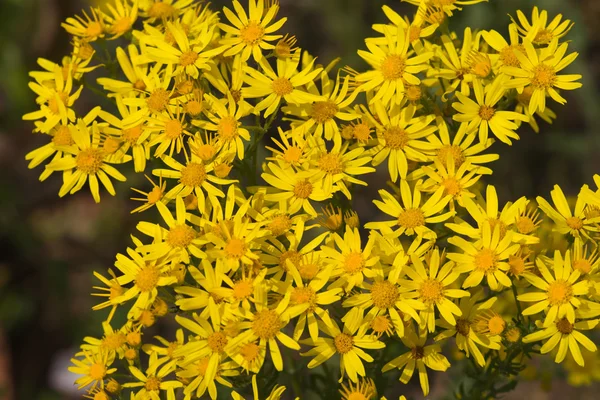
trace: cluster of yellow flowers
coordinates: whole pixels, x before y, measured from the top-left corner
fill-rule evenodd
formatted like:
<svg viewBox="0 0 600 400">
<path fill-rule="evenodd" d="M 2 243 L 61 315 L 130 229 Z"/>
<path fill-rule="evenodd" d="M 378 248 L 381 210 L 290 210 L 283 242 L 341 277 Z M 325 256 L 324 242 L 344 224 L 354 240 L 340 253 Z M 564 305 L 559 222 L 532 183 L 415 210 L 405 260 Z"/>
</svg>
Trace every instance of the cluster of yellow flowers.
<svg viewBox="0 0 600 400">
<path fill-rule="evenodd" d="M 353 400 L 379 398 L 374 375 L 397 369 L 404 384 L 417 372 L 424 396 L 429 393 L 428 370 L 445 371 L 452 365 L 445 355 L 461 352 L 484 371 L 496 360 L 515 360 L 531 354 L 554 352 L 556 363 L 571 358 L 580 366 L 596 346 L 584 333 L 597 325 L 600 312 L 600 275 L 597 248 L 600 238 L 600 176 L 596 176 L 597 192 L 584 185 L 572 209 L 558 185 L 551 193 L 553 205 L 540 196 L 536 204 L 523 197 L 500 207 L 494 186 L 481 187 L 480 177 L 493 173 L 488 165 L 499 157 L 488 152 L 495 139 L 510 145 L 523 121 L 537 131 L 539 118 L 551 124 L 556 115 L 546 105 L 547 97 L 563 105 L 561 91 L 579 88 L 581 76 L 560 73 L 577 58 L 563 39 L 573 25 L 559 15 L 549 22 L 547 12 L 534 8 L 530 18 L 521 12 L 508 26 L 509 42 L 497 31 L 450 32 L 448 19 L 461 8 L 484 0 L 405 0 L 419 7 L 410 19 L 383 6 L 388 22 L 374 25 L 375 34 L 357 54 L 370 65 L 366 71 L 337 67 L 338 59 L 325 66 L 297 46 L 294 36 L 278 34 L 287 18 L 279 18 L 277 0 L 249 0 L 218 12 L 193 0 L 119 0 L 62 23 L 73 38 L 73 52 L 59 64 L 40 58 L 41 71 L 30 73 L 39 109 L 23 117 L 35 122 L 35 131 L 48 137 L 48 144 L 27 154 L 30 168 L 46 163 L 40 181 L 59 171 L 63 178 L 59 196 L 76 193 L 87 183 L 94 199 L 100 201 L 100 184 L 114 196 L 113 180 L 126 181 L 121 171 L 132 160 L 135 172 L 152 171 L 151 188 L 140 193 L 138 212 L 156 208 L 162 221 L 138 223 L 139 234 L 106 274 L 94 273 L 100 284 L 92 295 L 104 298 L 93 309 L 110 309 L 101 338 L 86 337 L 70 368 L 89 399 L 217 398 L 218 391 L 240 400 L 239 386 L 251 387 L 255 399 L 279 399 L 286 387 L 260 388 L 260 373 L 266 363 L 281 371 L 289 367 L 291 352 L 282 357 L 281 345 L 309 358 L 308 369 L 339 358 L 340 397 Z M 383 216 L 362 226 L 353 203 L 358 185 L 366 186 L 378 167 L 391 190 L 380 190 L 374 203 Z M 107 105 L 81 114 L 74 108 L 83 90 L 102 95 Z M 157 320 L 170 318 L 178 325 L 174 338 L 143 335 Z"/>
</svg>

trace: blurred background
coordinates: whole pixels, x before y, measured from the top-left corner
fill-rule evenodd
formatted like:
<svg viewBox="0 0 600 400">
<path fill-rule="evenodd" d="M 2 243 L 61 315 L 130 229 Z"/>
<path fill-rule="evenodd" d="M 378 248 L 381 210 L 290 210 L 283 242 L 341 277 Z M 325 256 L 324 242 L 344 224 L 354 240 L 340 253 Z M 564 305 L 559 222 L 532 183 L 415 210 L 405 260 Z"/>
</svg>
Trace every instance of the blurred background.
<svg viewBox="0 0 600 400">
<path fill-rule="evenodd" d="M 79 398 L 72 387 L 74 378 L 66 370 L 70 359 L 84 335 L 100 335 L 100 322 L 105 314 L 91 312 L 92 270 L 104 271 L 113 264 L 115 254 L 125 250 L 139 216 L 131 215 L 130 186 L 136 186 L 138 177 L 118 186 L 115 199 L 103 193 L 102 205 L 96 205 L 87 191 L 60 199 L 57 195 L 61 183 L 58 173 L 43 183 L 37 181 L 42 169 L 28 170 L 24 155 L 45 142 L 31 133 L 32 124 L 21 120 L 23 114 L 35 109 L 34 96 L 28 88 L 28 70 L 37 69 L 36 58 L 41 57 L 57 62 L 70 51 L 69 39 L 59 22 L 89 6 L 104 1 L 66 0 L 0 0 L 0 399 L 46 400 Z M 541 134 L 536 134 L 525 126 L 520 130 L 521 138 L 512 147 L 495 145 L 493 150 L 502 156 L 493 166 L 494 174 L 486 182 L 497 186 L 501 202 L 523 196 L 548 195 L 554 184 L 560 184 L 567 194 L 575 195 L 583 183 L 591 184 L 593 173 L 600 173 L 599 91 L 600 67 L 600 0 L 491 0 L 487 3 L 468 7 L 453 18 L 451 28 L 459 32 L 467 25 L 475 29 L 495 29 L 505 35 L 510 15 L 521 9 L 529 16 L 534 4 L 548 10 L 551 17 L 559 13 L 576 23 L 569 36 L 571 48 L 581 54 L 569 71 L 583 74 L 583 89 L 566 92 L 567 106 L 550 106 L 559 115 L 553 125 L 541 124 Z M 387 21 L 380 7 L 386 3 L 402 13 L 414 13 L 414 7 L 398 0 L 281 0 L 281 14 L 289 18 L 284 30 L 297 36 L 299 45 L 316 55 L 324 65 L 339 55 L 344 63 L 360 69 L 366 68 L 355 51 L 364 47 L 363 39 L 370 35 L 371 23 Z M 505 398 L 521 399 L 527 394 L 530 399 L 595 398 L 600 385 L 570 389 L 561 370 L 543 366 L 525 374 L 542 380 L 522 383 L 516 392 Z M 433 375 L 431 398 L 443 398 L 450 375 Z M 95 99 L 83 96 L 77 105 L 82 109 L 90 108 Z M 213 0 L 215 8 L 230 4 L 230 0 Z"/>
</svg>

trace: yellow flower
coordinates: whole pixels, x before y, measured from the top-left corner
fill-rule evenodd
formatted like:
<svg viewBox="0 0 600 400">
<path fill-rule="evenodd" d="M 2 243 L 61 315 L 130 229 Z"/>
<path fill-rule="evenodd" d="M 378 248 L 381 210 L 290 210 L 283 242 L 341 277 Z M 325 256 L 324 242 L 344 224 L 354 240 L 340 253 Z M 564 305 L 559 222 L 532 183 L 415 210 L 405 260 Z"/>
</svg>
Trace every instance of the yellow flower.
<svg viewBox="0 0 600 400">
<path fill-rule="evenodd" d="M 261 285 L 255 288 L 255 303 L 256 311 L 251 313 L 247 313 L 243 316 L 248 321 L 241 322 L 238 326 L 243 331 L 234 338 L 230 340 L 225 350 L 228 354 L 235 353 L 240 351 L 244 343 L 253 342 L 259 338 L 258 348 L 265 349 L 268 347 L 275 367 L 278 371 L 283 371 L 283 362 L 279 348 L 276 339 L 289 349 L 299 350 L 301 346 L 293 339 L 281 331 L 288 324 L 290 320 L 305 311 L 309 306 L 307 303 L 295 305 L 290 305 L 291 293 L 287 292 L 285 295 L 273 309 L 268 303 L 268 293 L 266 285 Z"/>
<path fill-rule="evenodd" d="M 211 95 L 206 94 L 205 99 L 210 104 L 211 110 L 204 113 L 209 120 L 194 120 L 193 124 L 203 129 L 216 132 L 217 146 L 227 153 L 237 154 L 238 159 L 244 159 L 244 141 L 250 141 L 250 134 L 248 130 L 242 127 L 241 119 L 249 114 L 250 110 L 242 104 L 237 103 L 229 93 L 225 104 L 220 100 Z"/>
<path fill-rule="evenodd" d="M 262 58 L 259 62 L 262 72 L 248 66 L 245 67 L 246 76 L 243 80 L 250 86 L 242 88 L 242 95 L 247 98 L 263 98 L 255 107 L 255 112 L 260 112 L 265 110 L 263 117 L 267 117 L 275 112 L 281 103 L 282 97 L 289 104 L 296 104 L 309 103 L 322 100 L 321 96 L 315 95 L 302 90 L 303 86 L 312 81 L 322 72 L 323 68 L 314 68 L 314 58 L 308 66 L 298 72 L 297 70 L 300 59 L 300 49 L 298 49 L 293 57 L 283 59 L 277 59 L 277 74 L 273 69 L 266 58 Z"/>
<path fill-rule="evenodd" d="M 152 207 L 157 203 L 164 200 L 164 196 L 166 189 L 166 182 L 163 182 L 162 175 L 159 179 L 159 183 L 157 184 L 150 178 L 146 175 L 144 175 L 148 181 L 152 184 L 152 189 L 148 192 L 144 192 L 138 189 L 132 188 L 132 190 L 145 197 L 139 198 L 130 198 L 131 200 L 140 201 L 144 203 L 131 211 L 131 213 L 141 212 L 146 210 Z"/>
<path fill-rule="evenodd" d="M 103 37 L 106 31 L 106 27 L 102 17 L 102 13 L 97 8 L 91 8 L 91 17 L 83 10 L 83 17 L 76 15 L 75 18 L 71 17 L 67 18 L 65 22 L 61 23 L 61 25 L 69 34 L 83 38 L 89 41 L 94 41 Z"/>
<path fill-rule="evenodd" d="M 528 343 L 548 339 L 540 349 L 540 354 L 545 354 L 551 351 L 558 346 L 559 346 L 555 359 L 555 363 L 561 363 L 565 358 L 569 350 L 577 365 L 584 366 L 584 360 L 579 346 L 580 344 L 588 350 L 592 352 L 596 352 L 597 348 L 596 344 L 579 331 L 593 329 L 598 324 L 599 320 L 575 321 L 570 321 L 564 317 L 560 317 L 553 320 L 542 330 L 529 334 L 523 338 L 523 343 Z"/>
<path fill-rule="evenodd" d="M 395 218 L 395 220 L 378 222 L 369 222 L 364 227 L 368 229 L 378 229 L 384 234 L 389 234 L 393 228 L 393 236 L 405 235 L 410 236 L 416 234 L 425 238 L 435 239 L 436 235 L 427 224 L 433 224 L 442 222 L 453 216 L 456 212 L 452 211 L 441 214 L 440 213 L 446 206 L 451 199 L 450 195 L 444 195 L 444 189 L 440 187 L 421 205 L 421 181 L 417 181 L 412 194 L 407 180 L 400 180 L 400 197 L 404 206 L 399 203 L 398 199 L 385 190 L 380 190 L 379 193 L 383 201 L 373 200 L 374 204 L 384 213 Z"/>
<path fill-rule="evenodd" d="M 599 231 L 598 222 L 600 222 L 600 217 L 596 217 L 588 218 L 585 213 L 585 207 L 589 197 L 585 196 L 587 185 L 583 186 L 577 198 L 573 213 L 570 207 L 561 188 L 556 184 L 551 192 L 551 196 L 554 204 L 554 208 L 543 198 L 538 195 L 537 201 L 541 210 L 549 217 L 553 220 L 556 225 L 553 229 L 563 235 L 569 234 L 575 237 L 582 237 L 586 239 L 590 239 L 590 233 Z"/>
<path fill-rule="evenodd" d="M 144 344 L 142 348 L 144 352 L 152 356 L 155 360 L 149 368 L 146 373 L 153 374 L 162 366 L 167 369 L 172 369 L 181 357 L 176 357 L 174 352 L 185 343 L 184 333 L 182 329 L 177 329 L 175 333 L 175 341 L 170 342 L 160 336 L 153 336 L 163 346 L 152 344 Z"/>
<path fill-rule="evenodd" d="M 377 393 L 374 381 L 370 378 L 363 379 L 359 379 L 357 383 L 350 381 L 346 383 L 341 384 L 342 387 L 339 391 L 342 396 L 342 400 L 346 400 L 363 399 L 368 400 L 373 398 L 373 396 Z"/>
<path fill-rule="evenodd" d="M 423 171 L 429 178 L 423 183 L 423 191 L 432 191 L 434 192 L 440 188 L 443 188 L 443 194 L 452 196 L 450 202 L 450 210 L 454 211 L 455 207 L 454 203 L 455 199 L 459 205 L 463 204 L 462 199 L 465 197 L 474 197 L 475 195 L 468 190 L 480 179 L 481 175 L 478 175 L 478 169 L 472 167 L 469 161 L 464 162 L 457 167 L 452 155 L 448 153 L 445 165 L 436 158 L 433 166 L 425 166 L 421 167 Z"/>
<path fill-rule="evenodd" d="M 68 193 L 72 194 L 80 190 L 86 182 L 89 182 L 90 190 L 95 201 L 100 203 L 99 180 L 110 194 L 114 196 L 116 194 L 113 186 L 110 180 L 109 176 L 120 181 L 124 181 L 127 179 L 123 175 L 108 163 L 107 156 L 104 150 L 100 147 L 98 126 L 93 124 L 91 133 L 83 120 L 79 120 L 77 126 L 70 129 L 71 135 L 75 145 L 71 148 L 65 147 L 63 151 L 69 153 L 73 156 L 54 160 L 45 167 L 55 171 L 66 171 L 64 177 L 63 184 L 59 192 L 59 196 L 62 197 Z M 131 159 L 130 156 L 125 156 L 122 161 L 127 161 Z"/>
<path fill-rule="evenodd" d="M 316 217 L 318 214 L 309 201 L 323 201 L 331 197 L 332 193 L 326 193 L 321 182 L 312 171 L 295 172 L 289 169 L 283 169 L 273 163 L 268 163 L 267 170 L 270 172 L 264 172 L 260 175 L 266 182 L 274 188 L 281 191 L 278 193 L 270 193 L 265 195 L 265 199 L 269 201 L 286 201 L 288 204 L 288 213 L 293 214 L 303 209 L 307 213 Z"/>
<path fill-rule="evenodd" d="M 148 73 L 148 67 L 146 63 L 139 62 L 140 56 L 138 48 L 131 43 L 127 48 L 127 54 L 121 47 L 117 47 L 116 52 L 116 58 L 127 81 L 123 81 L 105 77 L 98 78 L 97 82 L 102 86 L 104 90 L 125 95 L 138 91 L 143 91 L 147 88 L 144 79 Z M 111 98 L 111 92 L 106 96 Z"/>
<path fill-rule="evenodd" d="M 510 256 L 516 254 L 520 247 L 520 244 L 512 244 L 512 232 L 508 231 L 502 239 L 499 224 L 492 229 L 490 222 L 486 221 L 483 225 L 481 238 L 474 243 L 468 242 L 462 238 L 456 236 L 448 239 L 448 242 L 461 249 L 464 253 L 449 253 L 448 258 L 458 263 L 454 272 L 463 273 L 470 273 L 463 283 L 463 288 L 478 286 L 485 276 L 488 285 L 492 290 L 497 291 L 503 286 L 508 288 L 512 285 L 511 281 L 506 272 L 511 270 L 507 260 Z"/>
<path fill-rule="evenodd" d="M 115 5 L 108 3 L 106 5 L 111 15 L 100 10 L 99 11 L 106 25 L 105 30 L 113 36 L 109 39 L 115 39 L 129 32 L 132 28 L 137 19 L 138 11 L 138 2 L 135 2 L 131 5 L 128 0 L 115 0 Z"/>
<path fill-rule="evenodd" d="M 414 117 L 417 110 L 414 105 L 409 105 L 403 108 L 396 107 L 386 110 L 381 103 L 375 103 L 375 107 L 377 120 L 373 119 L 377 129 L 377 139 L 378 145 L 369 150 L 373 155 L 373 165 L 377 166 L 387 159 L 389 172 L 391 180 L 395 183 L 399 178 L 406 179 L 408 172 L 408 160 L 426 162 L 428 158 L 423 151 L 433 151 L 433 144 L 422 140 L 437 130 L 437 126 L 430 124 L 436 117 L 432 115 Z"/>
<path fill-rule="evenodd" d="M 75 382 L 79 389 L 89 386 L 88 390 L 92 391 L 98 387 L 103 389 L 105 385 L 105 379 L 108 379 L 108 376 L 118 370 L 115 368 L 110 368 L 114 361 L 115 354 L 102 350 L 96 353 L 91 353 L 87 351 L 83 352 L 85 358 L 81 360 L 74 358 L 70 361 L 75 365 L 69 367 L 68 370 L 75 374 L 84 376 L 78 378 Z"/>
<path fill-rule="evenodd" d="M 524 52 L 524 47 L 520 42 L 519 35 L 516 24 L 512 23 L 508 28 L 510 40 L 510 45 L 501 34 L 494 30 L 486 31 L 482 31 L 482 37 L 492 48 L 498 52 L 498 55 L 490 54 L 490 58 L 497 60 L 501 67 L 502 66 L 520 67 L 520 62 L 515 53 L 517 51 Z M 530 33 L 527 37 L 530 41 L 532 37 Z"/>
<path fill-rule="evenodd" d="M 399 281 L 402 290 L 407 292 L 403 297 L 416 299 L 425 305 L 425 308 L 419 311 L 420 319 L 420 328 L 433 332 L 435 328 L 435 309 L 437 309 L 443 320 L 452 325 L 456 324 L 455 316 L 460 317 L 463 313 L 450 299 L 469 296 L 469 292 L 463 290 L 447 288 L 459 278 L 460 274 L 454 271 L 455 267 L 452 261 L 446 263 L 440 268 L 440 258 L 439 249 L 435 248 L 425 257 L 427 264 L 427 269 L 419 257 L 413 254 L 411 258 L 412 266 L 405 266 L 401 269 L 410 279 L 403 279 Z"/>
<path fill-rule="evenodd" d="M 340 357 L 341 383 L 346 373 L 352 382 L 358 382 L 359 376 L 364 377 L 366 374 L 362 359 L 368 363 L 372 363 L 375 359 L 362 349 L 381 349 L 385 347 L 384 343 L 371 336 L 366 335 L 366 327 L 361 325 L 362 320 L 359 316 L 360 312 L 357 313 L 358 309 L 352 309 L 343 319 L 344 321 L 343 330 L 340 330 L 338 324 L 332 320 L 330 325 L 320 322 L 321 330 L 331 337 L 327 338 L 307 339 L 300 342 L 313 347 L 311 350 L 300 354 L 303 356 L 315 356 L 308 364 L 309 369 L 315 368 L 328 360 L 337 353 Z"/>
<path fill-rule="evenodd" d="M 471 28 L 467 27 L 464 32 L 464 36 L 460 52 L 460 56 L 456 49 L 452 38 L 446 34 L 442 36 L 443 47 L 438 50 L 436 56 L 440 59 L 441 64 L 439 69 L 428 72 L 428 77 L 431 76 L 445 80 L 450 81 L 450 85 L 442 88 L 445 90 L 441 98 L 445 102 L 449 94 L 461 92 L 464 96 L 470 96 L 470 87 L 473 81 L 477 80 L 477 76 L 471 72 L 470 63 L 470 56 L 479 46 L 479 40 L 474 40 Z M 460 87 L 460 90 L 456 90 Z"/>
<path fill-rule="evenodd" d="M 518 21 L 520 25 L 511 17 L 512 21 L 516 25 L 519 32 L 522 36 L 533 37 L 532 42 L 539 45 L 544 45 L 549 44 L 552 40 L 561 38 L 567 34 L 574 24 L 570 20 L 566 19 L 562 22 L 562 15 L 559 14 L 548 23 L 548 14 L 546 10 L 539 11 L 538 7 L 534 5 L 530 23 L 522 11 L 518 10 L 517 15 Z"/>
<path fill-rule="evenodd" d="M 404 345 L 410 349 L 410 351 L 393 359 L 382 367 L 382 373 L 396 368 L 401 371 L 400 381 L 405 384 L 409 382 L 413 375 L 416 367 L 418 369 L 419 379 L 424 396 L 429 395 L 429 381 L 427 373 L 427 368 L 437 371 L 446 371 L 450 366 L 450 364 L 444 355 L 441 354 L 441 348 L 439 344 L 425 345 L 428 335 L 424 332 L 417 336 L 413 330 L 401 339 Z"/>
<path fill-rule="evenodd" d="M 271 393 L 263 400 L 280 400 L 283 393 L 286 389 L 285 385 L 284 387 L 276 384 L 271 391 Z M 258 389 L 256 374 L 255 373 L 252 377 L 253 400 L 261 400 L 261 398 Z M 241 396 L 237 392 L 233 391 L 232 394 L 232 400 L 245 400 L 245 397 Z"/>
<path fill-rule="evenodd" d="M 363 250 L 359 229 L 346 227 L 343 238 L 335 232 L 334 237 L 335 245 L 340 250 L 327 246 L 322 246 L 321 250 L 327 258 L 327 262 L 335 266 L 332 277 L 334 281 L 329 287 L 330 289 L 340 287 L 344 288 L 346 292 L 350 292 L 354 287 L 362 285 L 365 276 L 370 277 L 375 276 L 371 268 L 377 264 L 379 258 L 372 254 L 374 243 L 374 239 L 370 237 Z"/>
<path fill-rule="evenodd" d="M 533 285 L 544 292 L 530 292 L 518 296 L 518 301 L 531 302 L 537 303 L 523 310 L 523 315 L 533 315 L 543 311 L 547 311 L 544 323 L 544 327 L 548 327 L 558 319 L 565 317 L 571 323 L 575 323 L 575 309 L 581 305 L 580 297 L 588 293 L 588 283 L 584 280 L 578 281 L 581 275 L 579 270 L 573 270 L 570 257 L 570 253 L 566 252 L 564 259 L 557 249 L 554 254 L 553 267 L 553 273 L 551 273 L 543 260 L 539 256 L 536 260 L 536 265 L 542 277 L 530 274 L 524 276 Z"/>
<path fill-rule="evenodd" d="M 247 14 L 238 0 L 233 0 L 233 5 L 236 15 L 228 7 L 223 7 L 223 12 L 225 16 L 233 26 L 221 23 L 217 26 L 225 32 L 232 35 L 234 37 L 221 39 L 220 43 L 230 47 L 223 55 L 227 57 L 241 53 L 242 61 L 247 61 L 251 54 L 257 63 L 263 56 L 262 49 L 268 50 L 276 48 L 273 44 L 269 43 L 280 38 L 282 36 L 273 34 L 283 26 L 288 18 L 282 18 L 275 22 L 273 20 L 279 10 L 278 0 L 269 2 L 266 5 L 264 0 L 249 0 L 249 13 Z"/>
<path fill-rule="evenodd" d="M 183 386 L 182 382 L 171 380 L 166 380 L 166 377 L 174 370 L 162 368 L 155 374 L 145 374 L 135 366 L 129 366 L 129 373 L 138 381 L 123 384 L 123 387 L 128 388 L 142 388 L 137 392 L 139 396 L 147 396 L 147 398 L 157 399 L 161 398 L 160 391 L 167 391 L 167 398 L 174 398 L 174 389 L 179 388 Z M 152 365 L 152 357 L 149 364 Z"/>
<path fill-rule="evenodd" d="M 364 41 L 369 51 L 358 50 L 358 55 L 373 67 L 373 70 L 357 75 L 355 81 L 364 83 L 358 89 L 362 91 L 375 91 L 374 96 L 370 99 L 370 103 L 380 102 L 385 106 L 390 104 L 400 105 L 405 95 L 405 84 L 420 85 L 420 79 L 415 75 L 428 68 L 427 61 L 434 56 L 432 52 L 425 52 L 413 57 L 409 56 L 408 50 L 410 45 L 410 30 L 405 30 L 403 26 L 398 25 L 393 33 L 391 29 L 383 31 L 387 42 L 382 46 L 368 39 Z"/>
<path fill-rule="evenodd" d="M 221 357 L 216 367 L 216 374 L 213 379 L 206 379 L 207 375 L 210 357 L 206 356 L 200 360 L 184 366 L 184 367 L 176 372 L 177 378 L 182 381 L 187 383 L 184 390 L 185 399 L 198 398 L 206 398 L 205 394 L 208 390 L 209 397 L 213 400 L 217 399 L 218 390 L 215 382 L 230 389 L 234 386 L 226 378 L 231 377 L 235 377 L 239 375 L 238 365 L 234 362 L 230 361 L 225 362 L 226 357 Z M 175 400 L 175 394 L 167 400 Z"/>
<path fill-rule="evenodd" d="M 520 62 L 520 67 L 503 67 L 501 72 L 514 78 L 503 85 L 508 88 L 515 88 L 520 92 L 527 87 L 531 87 L 533 91 L 529 104 L 528 112 L 531 116 L 537 111 L 544 112 L 546 108 L 546 96 L 548 95 L 560 104 L 565 104 L 566 100 L 554 89 L 570 90 L 577 89 L 583 85 L 576 80 L 581 79 L 581 75 L 574 74 L 568 75 L 558 75 L 558 73 L 572 63 L 578 55 L 577 51 L 564 57 L 568 47 L 568 43 L 562 43 L 559 47 L 558 39 L 554 39 L 548 47 L 542 49 L 538 52 L 529 41 L 525 40 L 523 44 L 525 52 L 517 51 L 515 53 Z"/>
<path fill-rule="evenodd" d="M 479 142 L 486 143 L 488 139 L 488 130 L 491 129 L 492 133 L 500 140 L 505 143 L 511 145 L 511 138 L 518 140 L 519 138 L 515 131 L 518 127 L 514 121 L 519 120 L 527 122 L 528 118 L 526 116 L 510 111 L 498 110 L 496 105 L 504 96 L 505 90 L 502 86 L 505 80 L 505 76 L 499 75 L 491 84 L 486 87 L 484 93 L 484 88 L 480 80 L 474 80 L 473 84 L 476 100 L 476 102 L 459 92 L 456 93 L 459 102 L 455 102 L 451 105 L 459 112 L 452 117 L 456 121 L 461 122 L 461 125 L 467 125 L 467 133 L 475 132 L 478 128 L 479 134 Z"/>
</svg>

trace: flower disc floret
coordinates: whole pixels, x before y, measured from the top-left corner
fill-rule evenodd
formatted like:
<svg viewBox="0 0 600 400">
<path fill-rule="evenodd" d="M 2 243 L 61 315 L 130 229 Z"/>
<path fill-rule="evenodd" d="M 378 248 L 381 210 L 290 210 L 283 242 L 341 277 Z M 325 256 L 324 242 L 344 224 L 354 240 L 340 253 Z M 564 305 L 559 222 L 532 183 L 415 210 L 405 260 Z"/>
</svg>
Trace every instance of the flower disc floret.
<svg viewBox="0 0 600 400">
<path fill-rule="evenodd" d="M 282 322 L 279 315 L 276 311 L 267 309 L 263 309 L 255 314 L 254 320 L 252 324 L 252 330 L 260 339 L 264 339 L 268 340 L 274 338 L 280 330 L 282 325 Z"/>
<path fill-rule="evenodd" d="M 375 306 L 382 309 L 392 308 L 395 304 L 398 299 L 399 295 L 398 289 L 396 285 L 388 281 L 381 281 L 379 282 L 374 282 L 371 288 L 371 298 Z"/>
<path fill-rule="evenodd" d="M 341 334 L 336 335 L 334 339 L 334 344 L 336 349 L 339 354 L 345 354 L 349 352 L 353 349 L 354 344 L 353 337 L 349 335 L 344 333 L 339 333 Z"/>
</svg>

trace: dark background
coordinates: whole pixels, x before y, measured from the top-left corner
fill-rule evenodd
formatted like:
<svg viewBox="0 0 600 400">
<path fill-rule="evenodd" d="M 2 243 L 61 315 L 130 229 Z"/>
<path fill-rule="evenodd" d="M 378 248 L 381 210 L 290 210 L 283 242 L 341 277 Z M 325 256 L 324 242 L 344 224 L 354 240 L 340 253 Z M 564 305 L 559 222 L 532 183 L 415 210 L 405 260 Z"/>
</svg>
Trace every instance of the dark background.
<svg viewBox="0 0 600 400">
<path fill-rule="evenodd" d="M 84 335 L 101 335 L 100 322 L 105 314 L 91 312 L 92 270 L 104 271 L 113 264 L 115 254 L 125 249 L 140 217 L 128 213 L 134 206 L 130 200 L 130 186 L 141 187 L 140 177 L 129 174 L 129 182 L 116 184 L 117 195 L 114 199 L 103 192 L 101 205 L 95 205 L 87 189 L 62 199 L 57 196 L 61 181 L 58 173 L 43 183 L 37 181 L 42 169 L 28 170 L 24 155 L 47 141 L 31 133 L 32 124 L 21 120 L 22 114 L 35 110 L 34 95 L 28 88 L 28 70 L 37 69 L 36 58 L 43 57 L 57 62 L 70 51 L 69 38 L 59 23 L 89 5 L 90 1 L 70 0 L 0 0 L 0 399 L 75 399 L 71 376 L 66 370 L 70 359 Z M 466 25 L 476 29 L 495 29 L 505 35 L 510 15 L 520 8 L 529 16 L 533 5 L 547 9 L 552 17 L 559 12 L 576 23 L 568 37 L 572 42 L 570 48 L 581 55 L 569 68 L 569 73 L 583 73 L 583 88 L 563 94 L 569 102 L 566 106 L 550 105 L 559 117 L 553 125 L 541 124 L 541 134 L 536 134 L 525 126 L 520 131 L 521 139 L 511 147 L 497 144 L 492 148 L 502 156 L 493 166 L 494 174 L 485 181 L 497 186 L 501 202 L 523 196 L 548 196 L 552 186 L 558 183 L 568 195 L 574 195 L 583 183 L 592 183 L 592 174 L 600 172 L 600 136 L 598 131 L 600 59 L 600 0 L 492 0 L 488 3 L 467 7 L 452 19 L 451 28 L 460 33 Z M 367 68 L 355 51 L 364 47 L 363 39 L 371 34 L 371 23 L 387 21 L 380 8 L 383 3 L 411 16 L 415 7 L 395 0 L 281 0 L 281 14 L 289 18 L 283 30 L 297 36 L 299 45 L 316 55 L 324 65 L 336 57 L 359 70 Z M 538 368 L 529 374 L 552 384 L 552 391 L 543 390 L 538 382 L 524 383 L 511 398 L 523 398 L 525 392 L 531 399 L 592 398 L 600 386 L 577 390 L 567 388 L 560 370 Z M 445 396 L 447 374 L 432 375 L 432 399 Z M 86 110 L 98 100 L 84 94 L 77 104 L 77 109 Z M 216 9 L 231 1 L 215 0 L 213 4 Z M 551 358 L 545 358 L 545 364 L 552 363 Z"/>
</svg>

